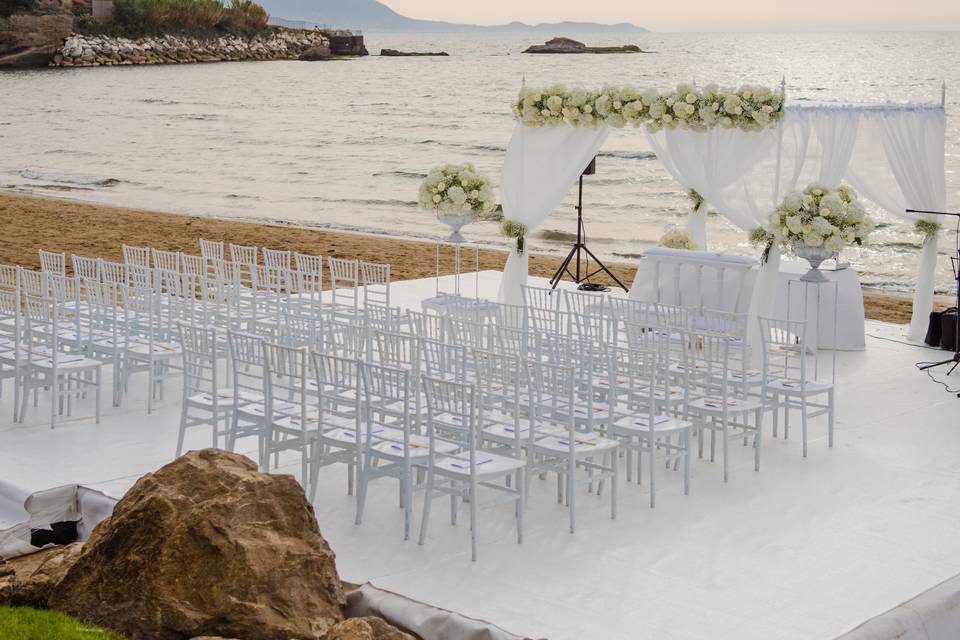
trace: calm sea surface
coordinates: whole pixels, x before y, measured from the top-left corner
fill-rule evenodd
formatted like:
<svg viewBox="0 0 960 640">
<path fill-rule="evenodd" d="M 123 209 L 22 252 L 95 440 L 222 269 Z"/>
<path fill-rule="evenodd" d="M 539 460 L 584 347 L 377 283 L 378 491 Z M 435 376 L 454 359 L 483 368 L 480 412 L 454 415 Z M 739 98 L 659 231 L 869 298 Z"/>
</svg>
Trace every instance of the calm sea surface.
<svg viewBox="0 0 960 640">
<path fill-rule="evenodd" d="M 415 206 L 417 187 L 427 170 L 438 163 L 471 161 L 496 181 L 513 124 L 509 108 L 524 75 L 531 84 L 562 82 L 593 87 L 611 83 L 668 88 L 680 81 L 777 84 L 785 74 L 789 101 L 939 102 L 941 81 L 946 79 L 948 114 L 947 167 L 948 205 L 960 209 L 960 118 L 960 51 L 960 33 L 806 34 L 606 34 L 579 38 L 594 44 L 635 43 L 655 53 L 623 56 L 528 56 L 519 51 L 554 34 L 429 35 L 367 33 L 369 49 L 448 50 L 451 58 L 370 58 L 330 63 L 268 62 L 203 65 L 44 70 L 0 73 L 0 188 L 142 208 L 426 237 L 445 237 L 445 228 Z M 667 224 L 682 224 L 688 208 L 683 190 L 657 162 L 639 131 L 614 131 L 600 159 L 597 176 L 588 180 L 585 197 L 588 235 L 593 249 L 607 258 L 631 258 L 656 242 Z M 860 271 L 865 285 L 894 290 L 911 289 L 920 241 L 907 224 L 878 212 L 882 226 L 865 249 L 844 252 Z M 535 249 L 562 252 L 576 226 L 572 195 L 530 240 Z M 751 253 L 742 232 L 713 215 L 708 226 L 713 249 Z M 469 240 L 501 244 L 495 225 L 473 225 L 464 231 Z M 953 290 L 945 257 L 937 284 L 941 292 Z M 955 243 L 952 231 L 941 243 L 947 256 Z"/>
</svg>

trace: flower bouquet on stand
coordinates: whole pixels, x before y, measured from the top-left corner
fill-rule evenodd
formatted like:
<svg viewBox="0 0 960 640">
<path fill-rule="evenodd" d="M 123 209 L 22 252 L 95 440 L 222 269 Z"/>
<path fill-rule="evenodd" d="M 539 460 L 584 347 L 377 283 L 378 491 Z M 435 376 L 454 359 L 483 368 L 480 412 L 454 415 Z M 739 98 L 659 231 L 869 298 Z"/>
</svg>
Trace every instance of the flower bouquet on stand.
<svg viewBox="0 0 960 640">
<path fill-rule="evenodd" d="M 754 244 L 764 246 L 764 261 L 775 244 L 808 261 L 812 268 L 800 279 L 809 282 L 824 282 L 825 278 L 818 268 L 824 260 L 837 257 L 840 251 L 850 245 L 863 246 L 867 238 L 874 228 L 874 224 L 868 216 L 855 191 L 844 185 L 833 189 L 814 182 L 801 192 L 795 191 L 788 193 L 782 202 L 770 216 L 768 227 L 755 229 L 751 234 L 751 240 Z"/>
<path fill-rule="evenodd" d="M 461 228 L 477 219 L 493 219 L 495 206 L 493 189 L 489 179 L 477 172 L 473 164 L 467 163 L 442 165 L 432 169 L 420 187 L 419 194 L 419 204 L 425 209 L 432 210 L 439 220 L 451 228 L 452 232 L 447 241 L 453 243 L 462 243 L 464 239 L 460 232 Z"/>
<path fill-rule="evenodd" d="M 691 238 L 690 234 L 685 230 L 675 225 L 671 225 L 665 229 L 665 232 L 659 242 L 659 246 L 666 248 L 695 251 L 699 249 L 698 245 Z"/>
</svg>

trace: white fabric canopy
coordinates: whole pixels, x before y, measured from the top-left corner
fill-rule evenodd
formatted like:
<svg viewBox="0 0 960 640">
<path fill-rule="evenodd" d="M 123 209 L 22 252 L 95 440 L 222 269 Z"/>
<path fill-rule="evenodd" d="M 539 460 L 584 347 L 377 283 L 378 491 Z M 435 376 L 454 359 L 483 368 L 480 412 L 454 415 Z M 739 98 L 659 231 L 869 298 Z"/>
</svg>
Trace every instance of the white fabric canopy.
<svg viewBox="0 0 960 640">
<path fill-rule="evenodd" d="M 525 225 L 530 232 L 542 223 L 562 201 L 574 183 L 600 149 L 610 132 L 607 127 L 551 127 L 533 128 L 517 124 L 506 153 L 501 180 L 501 196 L 505 218 Z M 519 254 L 512 249 L 507 262 L 498 294 L 499 303 L 522 304 L 522 286 L 526 281 L 528 270 L 528 253 Z"/>
<path fill-rule="evenodd" d="M 817 181 L 833 187 L 845 179 L 862 194 L 896 216 L 909 218 L 905 208 L 943 210 L 945 206 L 944 156 L 945 112 L 942 104 L 930 106 L 888 105 L 879 106 L 809 105 L 787 107 L 779 125 L 756 132 L 716 127 L 703 131 L 667 129 L 646 135 L 659 160 L 678 182 L 699 192 L 709 205 L 747 233 L 766 224 L 769 215 L 787 192 Z M 501 187 L 505 217 L 524 224 L 532 231 L 558 206 L 578 175 L 606 140 L 607 127 L 529 127 L 517 125 L 507 151 Z M 938 240 L 934 237 L 924 243 L 909 336 L 922 339 L 932 302 Z M 757 281 L 749 328 L 755 334 L 756 315 L 772 315 L 778 276 L 780 252 L 774 248 Z M 500 302 L 522 303 L 520 286 L 526 279 L 527 259 L 511 251 L 499 295 Z M 705 206 L 689 217 L 691 237 L 702 249 L 706 249 Z"/>
</svg>

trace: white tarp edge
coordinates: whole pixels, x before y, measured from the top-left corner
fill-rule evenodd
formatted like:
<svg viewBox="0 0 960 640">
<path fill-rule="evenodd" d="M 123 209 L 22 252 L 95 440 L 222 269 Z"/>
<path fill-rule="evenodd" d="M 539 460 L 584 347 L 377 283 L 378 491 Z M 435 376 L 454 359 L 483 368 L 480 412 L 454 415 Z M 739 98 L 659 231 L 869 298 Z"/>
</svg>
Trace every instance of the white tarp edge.
<svg viewBox="0 0 960 640">
<path fill-rule="evenodd" d="M 382 618 L 394 625 L 416 634 L 424 640 L 529 640 L 510 633 L 492 624 L 418 602 L 397 594 L 383 590 L 366 583 L 348 593 L 347 615 L 351 617 L 374 615 Z"/>
<path fill-rule="evenodd" d="M 31 533 L 38 529 L 49 529 L 54 522 L 77 522 L 78 541 L 86 541 L 95 526 L 111 514 L 117 500 L 103 492 L 81 485 L 68 485 L 38 492 L 29 493 L 13 485 L 0 481 L 0 558 L 8 559 L 36 552 L 41 548 L 31 545 Z"/>
</svg>

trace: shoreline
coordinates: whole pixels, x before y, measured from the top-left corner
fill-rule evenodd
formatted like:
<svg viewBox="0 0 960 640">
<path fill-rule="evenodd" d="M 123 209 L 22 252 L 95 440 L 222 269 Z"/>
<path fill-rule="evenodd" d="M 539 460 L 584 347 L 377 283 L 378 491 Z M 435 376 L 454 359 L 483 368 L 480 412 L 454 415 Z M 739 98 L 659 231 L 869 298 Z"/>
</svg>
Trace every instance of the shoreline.
<svg viewBox="0 0 960 640">
<path fill-rule="evenodd" d="M 292 250 L 310 254 L 353 258 L 390 264 L 393 277 L 398 280 L 432 277 L 437 273 L 433 238 L 402 237 L 370 232 L 321 229 L 289 224 L 269 224 L 255 221 L 227 219 L 204 215 L 160 212 L 44 196 L 27 195 L 0 190 L 0 217 L 4 222 L 5 242 L 0 244 L 0 263 L 39 268 L 38 248 L 119 261 L 122 256 L 121 244 L 155 247 L 159 249 L 198 253 L 198 238 Z M 913 301 L 895 294 L 864 289 L 865 318 L 900 324 L 909 323 Z M 564 256 L 530 253 L 530 275 L 551 277 Z M 480 247 L 480 269 L 502 270 L 507 256 L 507 250 Z M 607 266 L 625 283 L 631 283 L 636 271 L 636 265 L 610 261 Z M 441 250 L 440 269 L 442 274 L 453 273 L 453 250 Z M 471 270 L 475 264 L 472 250 L 467 250 L 463 260 L 465 270 Z"/>
</svg>

